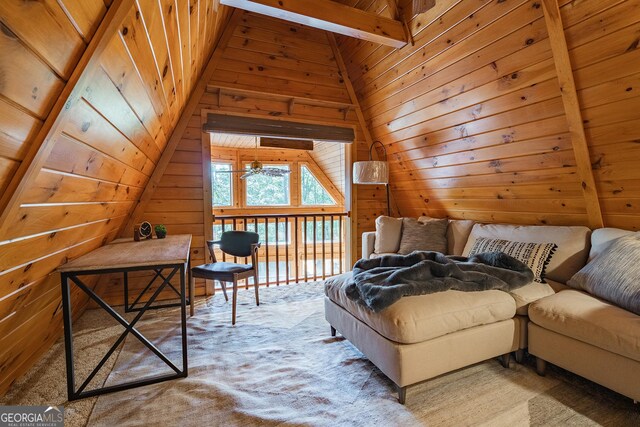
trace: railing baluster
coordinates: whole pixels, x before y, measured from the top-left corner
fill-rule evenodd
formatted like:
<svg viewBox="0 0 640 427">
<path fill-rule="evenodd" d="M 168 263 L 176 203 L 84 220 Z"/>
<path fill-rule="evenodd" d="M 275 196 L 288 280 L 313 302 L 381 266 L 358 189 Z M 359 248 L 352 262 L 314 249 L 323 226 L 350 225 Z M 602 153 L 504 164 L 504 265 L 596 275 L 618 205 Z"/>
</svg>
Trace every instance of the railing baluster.
<svg viewBox="0 0 640 427">
<path fill-rule="evenodd" d="M 332 214 L 330 217 L 330 252 L 331 256 L 330 260 L 331 268 L 331 274 L 333 277 L 334 273 L 334 260 L 333 262 L 334 256 L 334 226 L 333 228 L 334 222 L 334 217 Z"/>
<path fill-rule="evenodd" d="M 286 282 L 288 285 L 290 281 L 289 262 L 289 216 L 285 217 L 285 268 L 286 278 Z M 297 253 L 297 251 L 294 252 Z"/>
<path fill-rule="evenodd" d="M 266 263 L 266 285 L 268 288 L 270 283 L 269 264 L 269 234 L 268 232 L 269 218 L 267 217 L 264 218 L 265 222 L 265 231 Z"/>
<path fill-rule="evenodd" d="M 299 249 L 298 247 L 299 243 L 298 232 L 298 216 L 294 217 L 295 222 L 295 226 L 293 231 L 294 233 L 294 238 L 295 244 L 294 248 L 295 276 L 295 282 L 299 284 L 299 266 L 298 253 Z"/>
<path fill-rule="evenodd" d="M 254 227 L 254 232 L 257 233 L 258 233 L 258 225 L 259 219 L 260 218 L 256 217 L 253 219 Z M 258 251 L 258 255 L 256 258 L 256 262 L 259 266 L 259 253 Z M 248 289 L 248 280 L 247 278 L 246 289 Z M 258 282 L 260 280 L 259 276 L 258 278 Z"/>
<path fill-rule="evenodd" d="M 324 280 L 326 277 L 326 254 L 325 250 L 326 246 L 325 235 L 326 217 L 327 216 L 323 215 L 321 216 L 322 220 L 322 273 L 322 279 Z"/>
<path fill-rule="evenodd" d="M 221 234 L 225 232 L 225 219 L 222 219 L 221 224 Z M 225 262 L 226 260 L 226 255 L 223 251 L 222 253 L 222 261 Z M 220 237 L 222 236 L 218 236 L 218 240 Z"/>
<path fill-rule="evenodd" d="M 342 247 L 342 222 L 344 217 L 340 217 L 339 222 L 338 238 L 339 242 L 339 247 L 338 245 L 339 251 L 339 272 L 340 274 L 344 272 L 343 268 Z"/>
<path fill-rule="evenodd" d="M 317 258 L 316 254 L 317 244 L 317 224 L 316 217 L 314 214 L 313 219 L 313 275 L 314 273 L 313 279 L 316 280 L 317 278 Z"/>
<path fill-rule="evenodd" d="M 279 262 L 279 231 L 278 229 L 279 225 L 279 221 L 278 217 L 274 217 L 275 223 L 275 250 L 276 254 L 275 257 L 276 261 L 275 265 L 276 269 L 276 284 L 278 287 L 280 283 Z"/>
<path fill-rule="evenodd" d="M 307 244 L 308 240 L 307 231 L 308 231 L 307 226 L 308 223 L 307 216 L 304 216 L 304 236 L 303 240 L 304 252 L 304 277 L 305 281 L 307 281 L 308 275 L 308 263 Z"/>
</svg>

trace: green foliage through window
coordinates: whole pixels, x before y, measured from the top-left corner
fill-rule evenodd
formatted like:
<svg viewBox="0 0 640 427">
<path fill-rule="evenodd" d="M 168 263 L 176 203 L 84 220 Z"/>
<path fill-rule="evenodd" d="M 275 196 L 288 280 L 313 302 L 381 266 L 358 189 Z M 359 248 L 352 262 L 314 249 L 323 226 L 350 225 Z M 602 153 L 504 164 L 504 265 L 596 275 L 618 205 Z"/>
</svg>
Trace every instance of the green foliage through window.
<svg viewBox="0 0 640 427">
<path fill-rule="evenodd" d="M 285 206 L 290 204 L 290 179 L 288 174 L 280 177 L 273 177 L 262 174 L 256 174 L 245 179 L 246 195 L 246 206 Z M 289 165 L 265 165 L 264 167 L 289 170 Z"/>
<path fill-rule="evenodd" d="M 232 164 L 212 163 L 211 167 L 212 169 L 212 180 L 213 202 L 213 206 L 232 206 L 233 201 L 232 198 L 232 190 L 233 174 L 227 172 L 217 173 L 220 171 L 232 171 Z"/>
<path fill-rule="evenodd" d="M 268 226 L 268 238 L 267 240 L 266 226 L 264 222 L 261 222 L 256 225 L 255 220 L 249 220 L 245 229 L 243 221 L 238 220 L 235 230 L 243 230 L 255 232 L 259 233 L 259 240 L 263 245 L 267 243 L 273 246 L 276 242 L 276 237 L 279 244 L 288 244 L 292 242 L 293 237 L 291 224 L 281 220 L 278 223 L 276 234 L 276 224 L 274 220 L 270 220 Z M 214 239 L 219 239 L 223 231 L 221 224 L 214 224 L 213 229 Z M 224 231 L 230 231 L 234 229 L 232 221 L 225 221 Z"/>
<path fill-rule="evenodd" d="M 312 173 L 306 166 L 301 166 L 301 187 L 302 205 L 334 205 L 336 204 L 329 194 Z"/>
<path fill-rule="evenodd" d="M 306 239 L 304 234 L 301 236 L 306 243 L 313 243 L 315 237 L 316 242 L 328 242 L 332 241 L 332 236 L 331 232 L 332 224 L 328 217 L 324 222 L 317 218 L 315 226 L 315 236 L 314 235 L 314 227 L 313 218 L 308 218 L 306 226 Z M 340 234 L 340 218 L 333 220 L 333 240 L 337 241 Z M 323 233 L 323 224 L 324 226 L 324 236 Z M 305 229 L 303 225 L 303 234 Z"/>
</svg>

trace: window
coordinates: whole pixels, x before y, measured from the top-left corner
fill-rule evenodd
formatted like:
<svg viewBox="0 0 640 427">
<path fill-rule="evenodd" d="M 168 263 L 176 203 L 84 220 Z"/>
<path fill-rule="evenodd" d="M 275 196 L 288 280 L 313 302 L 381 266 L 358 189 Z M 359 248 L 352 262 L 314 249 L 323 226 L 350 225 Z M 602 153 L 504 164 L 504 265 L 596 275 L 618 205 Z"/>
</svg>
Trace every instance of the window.
<svg viewBox="0 0 640 427">
<path fill-rule="evenodd" d="M 307 167 L 303 165 L 301 168 L 301 187 L 302 205 L 335 205 L 336 203 L 322 185 Z"/>
<path fill-rule="evenodd" d="M 233 182 L 232 165 L 227 163 L 212 163 L 211 167 L 212 169 L 212 176 L 213 206 L 232 206 L 233 202 Z"/>
<path fill-rule="evenodd" d="M 245 179 L 246 201 L 246 206 L 285 206 L 290 204 L 290 181 L 289 174 L 278 177 L 274 177 L 263 174 L 256 174 L 250 176 Z M 289 170 L 289 165 L 265 165 L 265 167 Z"/>
</svg>

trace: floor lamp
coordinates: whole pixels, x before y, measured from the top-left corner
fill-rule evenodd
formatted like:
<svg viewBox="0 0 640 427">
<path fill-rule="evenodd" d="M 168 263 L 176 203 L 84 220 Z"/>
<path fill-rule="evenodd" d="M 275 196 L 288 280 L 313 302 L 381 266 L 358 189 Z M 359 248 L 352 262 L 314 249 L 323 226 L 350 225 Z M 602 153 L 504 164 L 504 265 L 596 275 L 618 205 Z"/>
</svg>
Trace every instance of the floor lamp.
<svg viewBox="0 0 640 427">
<path fill-rule="evenodd" d="M 390 216 L 390 203 L 389 180 L 389 167 L 386 150 L 383 144 L 379 141 L 374 141 L 369 148 L 369 160 L 354 162 L 353 167 L 353 184 L 384 184 L 386 188 L 387 211 L 387 215 Z M 373 149 L 377 143 L 382 149 L 384 154 L 384 160 L 377 160 L 375 161 L 372 159 Z"/>
</svg>

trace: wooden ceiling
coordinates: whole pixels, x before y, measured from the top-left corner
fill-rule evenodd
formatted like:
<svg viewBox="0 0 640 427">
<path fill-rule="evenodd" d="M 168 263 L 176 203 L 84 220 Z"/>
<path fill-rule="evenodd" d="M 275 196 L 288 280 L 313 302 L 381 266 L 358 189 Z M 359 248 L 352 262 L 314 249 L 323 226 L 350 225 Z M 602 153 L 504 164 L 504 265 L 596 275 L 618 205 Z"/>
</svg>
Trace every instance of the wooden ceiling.
<svg viewBox="0 0 640 427">
<path fill-rule="evenodd" d="M 176 229 L 194 233 L 202 243 L 206 235 L 203 186 L 200 110 L 204 109 L 232 114 L 348 125 L 357 130 L 352 159 L 366 159 L 371 141 L 380 139 L 389 153 L 396 214 L 446 216 L 492 222 L 601 225 L 640 230 L 640 0 L 557 0 L 523 0 L 440 0 L 426 13 L 413 15 L 406 0 L 339 0 L 343 5 L 406 24 L 408 44 L 398 50 L 367 37 L 355 38 L 332 34 L 253 13 L 236 13 L 216 0 L 46 0 L 34 2 L 3 0 L 0 4 L 0 346 L 0 394 L 56 340 L 62 327 L 57 266 L 110 241 L 144 213 L 174 220 Z M 352 211 L 356 234 L 372 227 L 375 217 L 384 211 L 380 188 L 355 185 Z M 189 212 L 163 213 L 163 198 L 179 199 Z M 87 301 L 75 293 L 79 315 Z"/>
<path fill-rule="evenodd" d="M 61 325 L 59 277 L 52 273 L 59 264 L 96 248 L 117 236 L 154 170 L 194 87 L 198 81 L 230 12 L 227 8 L 216 8 L 212 1 L 134 0 L 51 0 L 32 2 L 5 0 L 0 3 L 0 258 L 0 393 L 58 337 Z M 87 300 L 74 292 L 79 314 Z"/>
<path fill-rule="evenodd" d="M 640 178 L 634 165 L 640 164 L 640 102 L 638 84 L 640 70 L 639 49 L 640 2 L 635 0 L 604 2 L 559 0 L 559 14 L 554 12 L 555 1 L 482 1 L 438 1 L 433 9 L 411 18 L 408 24 L 416 44 L 398 50 L 361 40 L 339 37 L 339 43 L 352 82 L 374 138 L 383 141 L 391 158 L 392 188 L 402 215 L 416 216 L 424 214 L 496 222 L 514 222 L 532 224 L 585 224 L 597 227 L 602 225 L 632 229 L 640 229 Z M 369 12 L 384 13 L 386 1 L 361 1 L 357 3 Z"/>
</svg>

